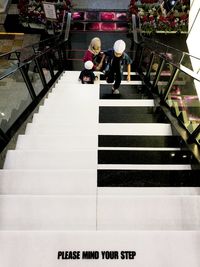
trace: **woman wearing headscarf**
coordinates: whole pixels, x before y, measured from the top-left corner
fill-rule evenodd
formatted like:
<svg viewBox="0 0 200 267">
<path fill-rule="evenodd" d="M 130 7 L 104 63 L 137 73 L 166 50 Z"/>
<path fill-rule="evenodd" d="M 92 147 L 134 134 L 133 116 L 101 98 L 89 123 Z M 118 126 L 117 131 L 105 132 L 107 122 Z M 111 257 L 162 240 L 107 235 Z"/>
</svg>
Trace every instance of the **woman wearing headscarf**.
<svg viewBox="0 0 200 267">
<path fill-rule="evenodd" d="M 88 61 L 92 61 L 94 65 L 93 68 L 93 70 L 101 70 L 103 66 L 104 56 L 103 52 L 101 52 L 101 42 L 100 38 L 96 37 L 91 40 L 91 41 L 87 51 L 86 51 L 84 56 L 83 59 L 84 62 Z"/>
</svg>

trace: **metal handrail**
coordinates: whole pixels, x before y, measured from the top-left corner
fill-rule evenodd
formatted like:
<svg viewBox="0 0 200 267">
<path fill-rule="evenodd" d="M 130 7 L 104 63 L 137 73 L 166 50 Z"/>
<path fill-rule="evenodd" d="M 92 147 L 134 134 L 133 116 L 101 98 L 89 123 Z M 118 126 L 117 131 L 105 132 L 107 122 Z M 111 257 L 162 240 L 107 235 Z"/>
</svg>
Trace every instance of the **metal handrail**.
<svg viewBox="0 0 200 267">
<path fill-rule="evenodd" d="M 178 71 L 184 72 L 187 75 L 191 77 L 200 83 L 200 76 L 193 71 L 187 68 L 179 63 L 170 62 L 170 60 L 164 57 L 164 55 L 159 53 L 159 51 L 154 51 L 147 47 L 147 49 L 152 51 L 147 52 L 149 60 L 149 64 L 146 66 L 146 70 L 142 70 L 141 68 L 143 53 L 146 46 L 145 42 L 142 43 L 138 44 L 138 57 L 137 59 L 138 63 L 138 71 L 142 79 L 147 86 L 150 91 L 154 94 L 156 99 L 159 98 L 159 102 L 163 107 L 166 111 L 168 115 L 171 114 L 170 116 L 174 120 L 169 119 L 173 125 L 174 123 L 175 114 L 173 114 L 166 102 L 167 97 L 170 92 L 172 85 L 177 76 Z M 196 141 L 195 138 L 200 132 L 200 128 L 198 127 L 193 132 L 189 132 L 181 120 L 176 116 L 177 121 L 182 125 L 181 130 L 179 132 L 181 136 L 197 159 L 200 161 L 200 152 L 197 153 L 197 152 L 194 148 L 194 145 L 198 147 L 198 151 L 200 146 Z M 168 84 L 164 94 L 159 94 L 156 89 L 164 62 L 165 62 L 173 66 L 174 70 L 171 77 L 168 81 Z M 161 58 L 160 64 L 154 78 L 153 82 L 150 81 L 150 75 L 151 69 L 155 55 Z M 185 131 L 186 134 L 181 134 Z"/>
</svg>

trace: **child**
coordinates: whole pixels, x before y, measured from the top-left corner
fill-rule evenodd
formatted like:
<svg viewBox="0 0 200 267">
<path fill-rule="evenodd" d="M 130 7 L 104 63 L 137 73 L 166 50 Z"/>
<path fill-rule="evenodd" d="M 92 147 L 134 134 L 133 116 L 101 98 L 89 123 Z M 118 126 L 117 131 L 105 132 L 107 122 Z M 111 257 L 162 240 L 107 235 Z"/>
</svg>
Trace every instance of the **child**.
<svg viewBox="0 0 200 267">
<path fill-rule="evenodd" d="M 82 83 L 83 84 L 94 84 L 95 79 L 98 78 L 94 75 L 93 71 L 93 67 L 94 65 L 92 61 L 86 61 L 84 64 L 84 70 L 82 70 L 80 74 L 79 79 Z"/>
<path fill-rule="evenodd" d="M 93 68 L 93 70 L 99 71 L 100 70 L 103 68 L 104 55 L 101 51 L 101 42 L 100 38 L 96 37 L 91 40 L 91 41 L 87 51 L 85 52 L 83 60 L 84 62 L 88 61 L 92 61 L 94 65 Z"/>
<path fill-rule="evenodd" d="M 130 58 L 124 51 L 125 51 L 126 45 L 124 41 L 122 40 L 117 40 L 114 44 L 113 49 L 107 50 L 105 53 L 106 60 L 106 64 L 110 65 L 109 69 L 106 75 L 106 81 L 109 83 L 114 83 L 112 88 L 113 94 L 119 94 L 119 90 L 118 89 L 120 86 L 123 75 L 123 66 L 127 64 L 127 70 L 128 74 L 127 77 L 127 81 L 130 81 L 130 76 L 132 60 Z"/>
</svg>

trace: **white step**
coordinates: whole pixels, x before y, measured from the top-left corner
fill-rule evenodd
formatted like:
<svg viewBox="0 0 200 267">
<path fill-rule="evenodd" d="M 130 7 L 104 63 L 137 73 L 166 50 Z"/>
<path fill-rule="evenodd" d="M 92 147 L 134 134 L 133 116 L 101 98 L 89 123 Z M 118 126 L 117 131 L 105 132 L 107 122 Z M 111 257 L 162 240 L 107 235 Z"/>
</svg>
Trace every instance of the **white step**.
<svg viewBox="0 0 200 267">
<path fill-rule="evenodd" d="M 98 134 L 101 135 L 144 135 L 148 136 L 152 135 L 163 136 L 171 136 L 172 134 L 171 125 L 166 123 L 100 123 L 98 129 Z"/>
<path fill-rule="evenodd" d="M 121 82 L 122 86 L 123 84 L 128 85 L 143 85 L 144 83 L 144 82 L 136 80 L 130 80 L 129 82 L 125 80 L 122 80 Z M 101 79 L 100 84 L 109 84 L 105 81 L 107 80 L 102 80 Z M 119 89 L 120 91 L 120 88 Z"/>
<path fill-rule="evenodd" d="M 101 169 L 106 170 L 106 169 L 111 170 L 181 170 L 183 171 L 192 169 L 190 164 L 99 164 L 97 169 Z"/>
<path fill-rule="evenodd" d="M 99 195 L 97 201 L 97 229 L 100 230 L 168 230 L 200 230 L 200 197 L 198 196 L 133 196 Z"/>
<path fill-rule="evenodd" d="M 82 84 L 81 81 L 78 80 L 80 73 L 80 72 L 76 75 L 71 77 L 65 78 L 60 78 L 58 82 L 53 85 L 56 87 L 58 87 L 60 85 L 65 85 L 66 88 L 66 83 L 68 88 L 71 85 L 76 85 L 83 86 L 83 88 L 87 86 L 89 84 Z M 99 85 L 101 82 L 99 78 L 99 73 L 96 72 L 96 74 L 95 74 L 98 78 L 98 79 L 93 82 L 95 83 L 91 85 L 94 85 L 92 86 Z"/>
<path fill-rule="evenodd" d="M 1 205 L 0 206 L 0 230 L 41 230 L 45 231 L 52 230 L 96 230 L 96 196 L 78 196 L 44 196 L 36 195 L 32 196 L 22 195 L 1 195 L 0 198 Z"/>
<path fill-rule="evenodd" d="M 0 231 L 0 262 L 3 267 L 10 267 L 14 266 L 21 267 L 67 267 L 89 267 L 93 266 L 98 267 L 105 267 L 109 266 L 120 267 L 181 267 L 199 267 L 200 235 L 200 231 L 136 231 L 138 232 L 130 231 L 117 232 L 115 231 L 83 231 L 79 232 L 71 231 L 48 232 L 38 231 Z M 64 251 L 76 251 L 80 252 L 80 259 L 68 259 L 60 257 Z M 82 251 L 95 251 L 99 257 L 98 259 L 82 259 Z M 122 251 L 136 251 L 136 256 L 132 259 L 122 259 L 121 256 Z M 118 259 L 102 259 L 102 251 L 107 251 L 108 257 L 114 251 L 113 255 L 118 255 Z"/>
<path fill-rule="evenodd" d="M 49 134 L 56 133 L 56 134 L 60 133 L 65 135 L 64 130 L 66 133 L 75 131 L 75 132 L 79 133 L 79 131 L 83 132 L 92 133 L 96 131 L 99 135 L 143 135 L 150 136 L 148 135 L 165 136 L 172 136 L 171 124 L 159 123 L 118 123 L 114 124 L 108 123 L 99 123 L 98 125 L 90 124 L 86 121 L 79 121 L 78 123 L 70 121 L 70 123 L 64 122 L 63 123 L 63 119 L 60 119 L 54 123 L 52 128 L 52 119 L 48 117 L 40 119 L 34 120 L 33 124 L 27 124 L 26 132 L 27 134 L 31 133 L 44 134 L 44 133 Z"/>
<path fill-rule="evenodd" d="M 68 123 L 64 123 L 60 122 L 61 123 L 54 122 L 52 126 L 52 120 L 48 118 L 43 123 L 38 121 L 33 123 L 28 123 L 26 127 L 25 134 L 28 135 L 33 134 L 33 135 L 37 134 L 42 135 L 63 135 L 68 136 L 93 135 L 97 135 L 98 133 L 98 129 L 97 124 L 88 124 L 88 122 L 83 121 L 78 123 L 72 122 Z"/>
<path fill-rule="evenodd" d="M 81 194 L 87 195 L 96 194 L 97 182 L 97 173 L 96 169 L 90 170 L 83 169 L 79 170 L 36 170 L 32 169 L 28 170 L 4 170 L 0 169 L 0 194 L 23 194 L 48 195 L 67 194 L 71 195 L 76 194 L 83 195 Z"/>
<path fill-rule="evenodd" d="M 158 195 L 200 195 L 200 187 L 98 187 L 98 195 L 116 195 L 118 196 L 123 195 L 121 196 L 128 195 L 132 196 L 143 195 L 147 196 Z"/>
<path fill-rule="evenodd" d="M 98 122 L 98 111 L 90 112 L 69 112 L 64 114 L 62 113 L 51 113 L 47 111 L 47 112 L 42 113 L 38 114 L 36 112 L 33 117 L 32 122 L 38 122 L 43 123 L 47 120 L 51 120 L 51 125 L 53 125 L 53 122 L 57 121 L 63 123 L 70 123 L 83 124 L 83 122 L 85 122 L 93 124 L 97 124 Z"/>
<path fill-rule="evenodd" d="M 82 90 L 93 90 L 94 88 L 98 88 L 99 86 L 99 84 L 86 84 L 78 83 L 77 85 L 77 80 L 73 78 L 73 80 L 70 78 L 72 78 L 73 77 L 69 77 L 69 79 L 63 79 L 63 77 L 62 77 L 57 81 L 59 82 L 55 83 L 55 86 L 59 88 L 64 88 L 63 86 L 65 86 L 65 91 L 66 90 L 71 90 L 71 88 L 79 89 L 82 88 Z M 71 79 L 71 83 L 70 82 L 68 86 L 68 82 Z M 60 86 L 61 84 L 62 86 Z"/>
<path fill-rule="evenodd" d="M 59 136 L 53 135 L 55 136 L 49 135 L 19 135 L 17 140 L 16 149 L 39 150 L 56 150 L 60 151 L 70 149 L 97 149 L 98 145 L 98 136 L 93 135 L 83 136 L 82 135 L 76 136 L 72 136 L 58 135 Z"/>
<path fill-rule="evenodd" d="M 83 90 L 83 92 L 79 91 L 74 91 L 70 96 L 69 92 L 64 92 L 64 91 L 59 93 L 57 92 L 53 93 L 53 92 L 48 95 L 48 96 L 49 97 L 45 99 L 44 104 L 46 104 L 48 99 L 48 101 L 51 102 L 57 103 L 59 107 L 59 104 L 63 105 L 66 104 L 66 105 L 71 103 L 76 106 L 79 104 L 83 103 L 84 104 L 94 105 L 97 101 L 99 97 L 99 94 L 97 90 L 92 94 L 90 92 L 88 96 Z"/>
<path fill-rule="evenodd" d="M 98 115 L 98 109 L 96 105 L 92 106 L 93 105 L 84 105 L 86 106 L 80 105 L 76 106 L 72 104 L 69 105 L 60 106 L 52 105 L 40 106 L 37 115 L 41 115 L 46 114 L 44 115 L 58 116 L 62 116 L 60 117 L 67 116 L 73 117 L 76 116 L 87 116 L 89 117 L 91 113 L 94 113 Z"/>
<path fill-rule="evenodd" d="M 74 84 L 60 81 L 57 85 L 56 83 L 55 86 L 52 90 L 52 92 L 48 95 L 53 95 L 58 97 L 62 95 L 69 99 L 72 97 L 73 99 L 76 95 L 79 99 L 82 95 L 83 99 L 84 100 L 85 100 L 89 98 L 97 96 L 99 93 L 99 84 L 84 84 L 84 85 L 80 83 L 81 84 Z"/>
<path fill-rule="evenodd" d="M 42 109 L 44 108 L 42 107 L 49 108 L 56 108 L 54 111 L 61 109 L 71 109 L 71 110 L 75 109 L 79 110 L 84 109 L 98 109 L 98 100 L 94 98 L 88 102 L 84 102 L 80 99 L 76 99 L 78 98 L 76 97 L 77 98 L 72 101 L 70 101 L 70 99 L 65 100 L 61 99 L 53 98 L 48 98 L 44 101 L 44 105 L 39 107 Z"/>
<path fill-rule="evenodd" d="M 108 99 L 100 99 L 99 101 L 99 105 L 102 106 L 116 106 L 121 107 L 125 106 L 136 107 L 154 107 L 154 100 L 152 99 Z"/>
<path fill-rule="evenodd" d="M 10 149 L 7 153 L 3 168 L 6 169 L 95 169 L 97 166 L 97 150 L 70 150 L 58 152 L 59 151 L 29 150 L 23 150 L 25 151 L 17 150 L 14 151 Z"/>
<path fill-rule="evenodd" d="M 59 82 L 64 81 L 68 82 L 66 81 L 75 82 L 73 83 L 77 82 L 81 71 L 68 71 L 64 73 L 63 73 L 58 82 L 61 83 Z"/>
<path fill-rule="evenodd" d="M 79 79 L 79 76 L 81 71 L 66 71 L 68 72 L 64 73 L 63 74 L 58 81 L 60 85 L 61 82 L 69 83 L 68 82 L 76 84 L 82 85 L 81 82 L 77 79 Z M 99 80 L 100 72 L 96 71 L 94 71 L 95 76 L 98 76 L 98 80 L 94 82 L 96 83 L 95 84 L 99 83 Z M 84 87 L 85 85 L 85 84 L 83 85 Z"/>
</svg>

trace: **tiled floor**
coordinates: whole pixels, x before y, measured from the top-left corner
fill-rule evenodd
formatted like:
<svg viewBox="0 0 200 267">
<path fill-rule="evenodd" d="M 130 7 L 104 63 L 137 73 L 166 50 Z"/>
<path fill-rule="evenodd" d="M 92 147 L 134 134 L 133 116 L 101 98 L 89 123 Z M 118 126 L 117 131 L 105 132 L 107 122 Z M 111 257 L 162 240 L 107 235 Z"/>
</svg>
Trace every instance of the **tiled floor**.
<svg viewBox="0 0 200 267">
<path fill-rule="evenodd" d="M 40 39 L 40 34 L 23 33 L 23 31 L 18 31 L 16 32 L 21 34 L 15 35 L 13 34 L 6 37 L 4 34 L 0 35 L 0 54 L 2 53 L 6 53 L 20 48 L 38 42 Z M 6 26 L 5 22 L 9 23 L 11 29 L 16 27 L 15 22 L 11 20 L 7 22 L 6 20 L 7 16 L 11 15 L 18 15 L 19 13 L 17 7 L 17 3 L 11 3 L 6 13 L 4 14 L 0 14 L 0 32 L 4 33 L 5 32 L 9 32 L 6 30 Z"/>
</svg>

